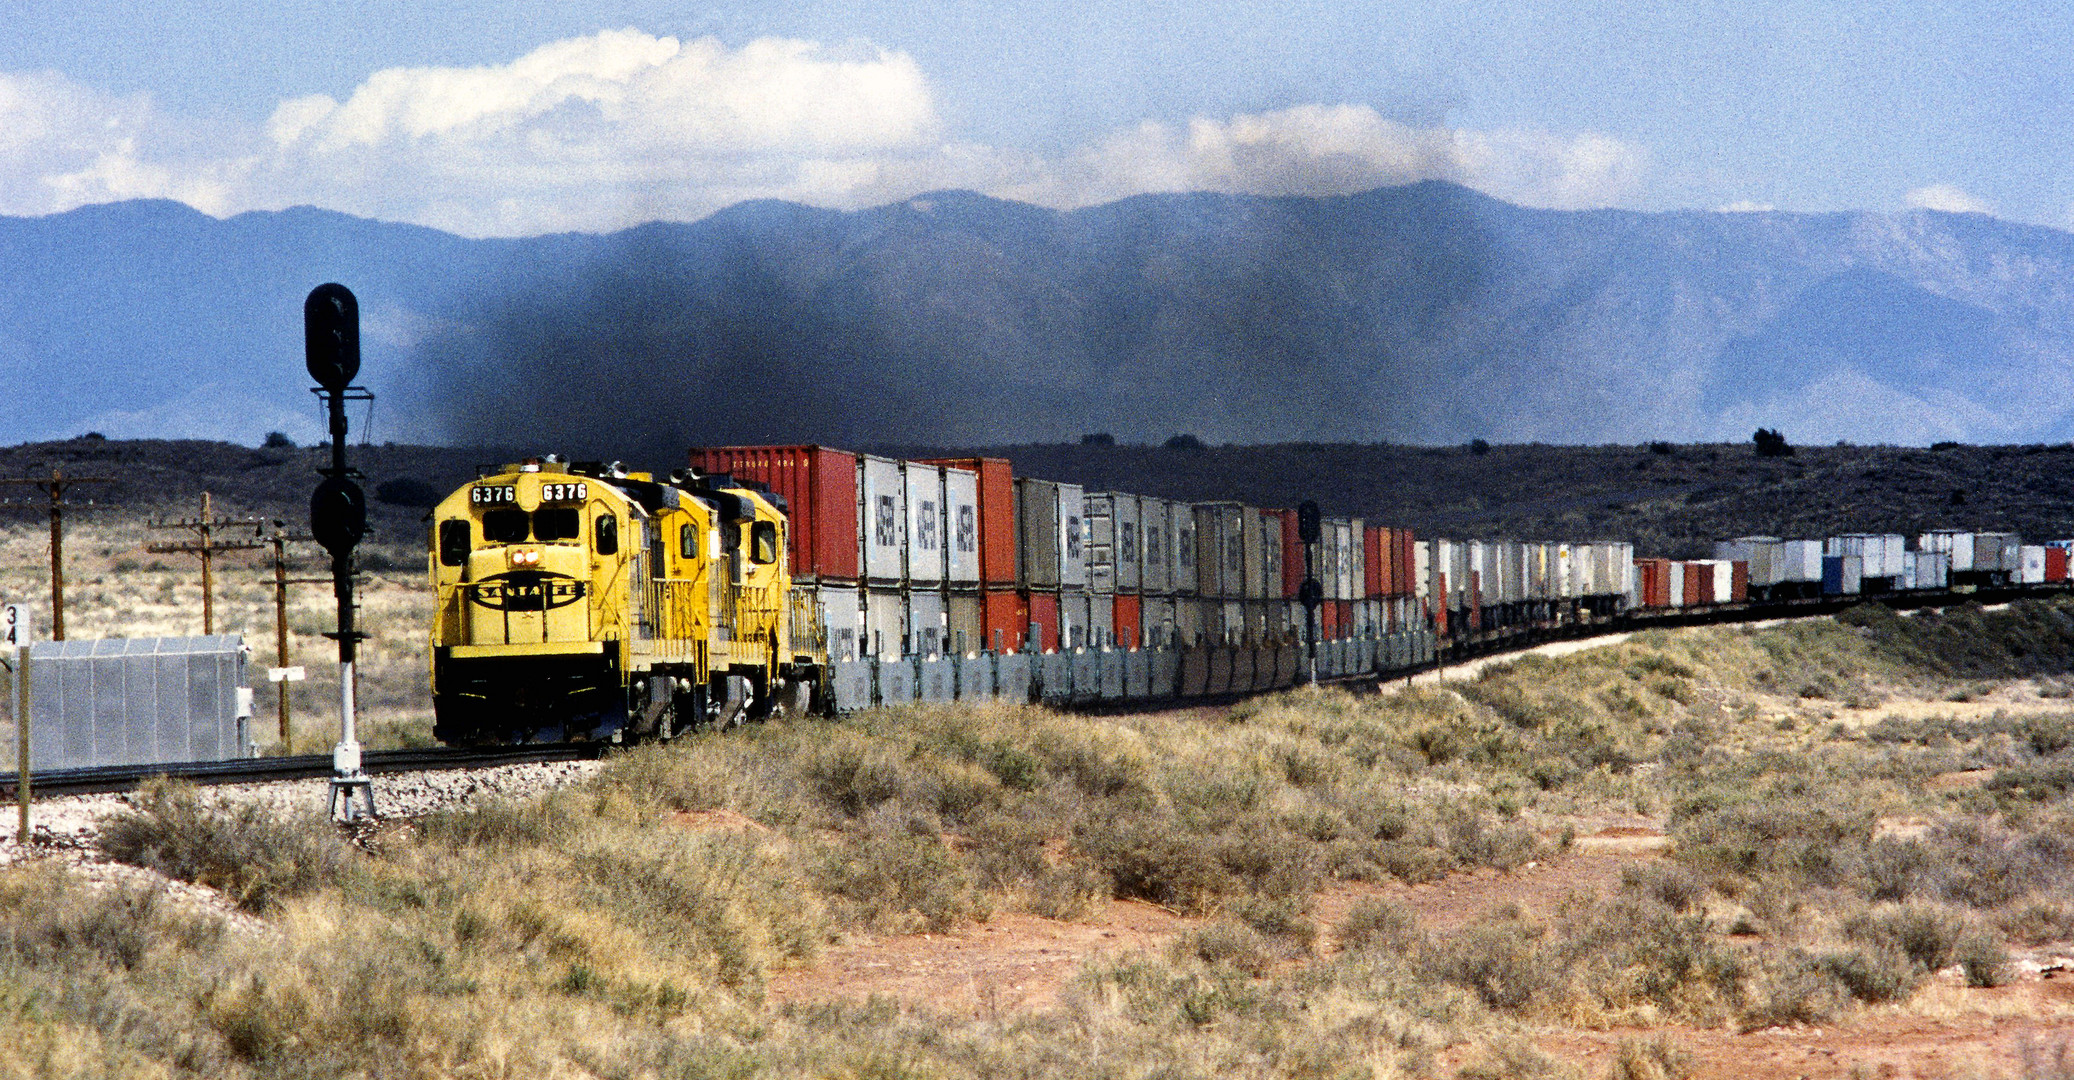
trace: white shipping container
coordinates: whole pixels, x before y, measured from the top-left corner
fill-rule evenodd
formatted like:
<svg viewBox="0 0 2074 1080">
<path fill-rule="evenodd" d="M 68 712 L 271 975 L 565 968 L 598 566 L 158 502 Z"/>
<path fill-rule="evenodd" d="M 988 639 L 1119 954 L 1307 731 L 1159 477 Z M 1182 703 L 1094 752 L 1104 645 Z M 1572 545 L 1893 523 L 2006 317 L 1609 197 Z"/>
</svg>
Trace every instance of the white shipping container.
<svg viewBox="0 0 2074 1080">
<path fill-rule="evenodd" d="M 933 590 L 916 589 L 909 592 L 907 599 L 907 628 L 909 652 L 916 655 L 938 655 L 945 651 L 948 622 L 943 593 Z"/>
<path fill-rule="evenodd" d="M 1730 561 L 1710 560 L 1713 573 L 1712 598 L 1714 603 L 1726 603 L 1732 601 L 1733 583 L 1733 565 Z"/>
<path fill-rule="evenodd" d="M 943 467 L 903 461 L 902 467 L 906 516 L 906 579 L 919 586 L 937 586 L 943 581 L 947 570 L 945 497 Z"/>
<path fill-rule="evenodd" d="M 1673 608 L 1684 607 L 1686 563 L 1682 561 L 1672 561 L 1668 564 L 1669 572 L 1669 606 Z"/>
<path fill-rule="evenodd" d="M 1939 590 L 1949 588 L 1949 569 L 1951 557 L 1948 552 L 1920 551 L 1910 553 L 1910 562 L 1912 567 L 1913 589 Z"/>
<path fill-rule="evenodd" d="M 826 637 L 830 657 L 834 659 L 856 659 L 863 655 L 867 640 L 864 636 L 864 620 L 858 587 L 824 584 L 815 587 L 814 595 Z"/>
<path fill-rule="evenodd" d="M 2021 567 L 2016 581 L 2023 584 L 2042 584 L 2045 580 L 2045 547 L 2041 545 L 2027 545 L 2020 547 Z"/>
<path fill-rule="evenodd" d="M 1819 584 L 1822 580 L 1822 542 L 1813 540 L 1785 540 L 1780 543 L 1776 554 L 1778 582 L 1798 582 Z"/>
<path fill-rule="evenodd" d="M 1413 545 L 1413 594 L 1426 610 L 1432 610 L 1435 585 L 1432 578 L 1435 561 L 1433 551 L 1435 541 L 1415 541 Z"/>
<path fill-rule="evenodd" d="M 1169 567 L 1169 555 L 1172 543 L 1167 501 L 1148 497 L 1140 497 L 1141 591 L 1148 595 L 1163 595 L 1171 592 L 1172 582 Z"/>
<path fill-rule="evenodd" d="M 1918 550 L 1943 553 L 1949 556 L 1949 569 L 1953 572 L 1969 572 L 1976 569 L 1974 535 L 1970 532 L 1955 530 L 1936 530 L 1919 535 L 1917 544 Z"/>
<path fill-rule="evenodd" d="M 869 588 L 865 594 L 863 604 L 864 627 L 863 632 L 864 650 L 884 660 L 901 658 L 908 632 L 906 602 L 901 592 L 895 588 Z"/>
<path fill-rule="evenodd" d="M 1089 492 L 1084 495 L 1084 511 L 1087 523 L 1088 541 L 1087 549 L 1089 584 L 1097 593 L 1111 593 L 1116 588 L 1119 574 L 1117 545 L 1119 533 L 1116 502 L 1120 496 L 1112 492 Z"/>
<path fill-rule="evenodd" d="M 1359 517 L 1348 521 L 1348 559 L 1342 599 L 1359 600 L 1366 598 L 1366 561 L 1365 540 L 1366 536 L 1365 521 Z"/>
<path fill-rule="evenodd" d="M 947 528 L 947 581 L 955 587 L 977 588 L 980 583 L 978 505 L 978 476 L 976 472 L 947 467 L 944 471 L 944 494 Z"/>
<path fill-rule="evenodd" d="M 864 518 L 861 540 L 863 546 L 862 561 L 866 576 L 875 581 L 889 583 L 901 581 L 906 569 L 905 553 L 907 522 L 905 499 L 905 481 L 901 462 L 887 458 L 864 455 L 860 472 L 860 505 Z"/>
</svg>

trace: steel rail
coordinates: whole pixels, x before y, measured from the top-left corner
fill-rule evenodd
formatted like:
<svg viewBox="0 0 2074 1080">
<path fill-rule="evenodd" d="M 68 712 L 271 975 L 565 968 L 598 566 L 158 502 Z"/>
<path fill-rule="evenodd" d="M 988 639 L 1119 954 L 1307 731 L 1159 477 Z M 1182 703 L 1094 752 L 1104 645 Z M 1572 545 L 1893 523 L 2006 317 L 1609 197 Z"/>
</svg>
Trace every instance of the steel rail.
<svg viewBox="0 0 2074 1080">
<path fill-rule="evenodd" d="M 329 778 L 334 772 L 330 754 L 145 765 L 108 766 L 33 772 L 34 797 L 129 791 L 148 778 L 164 776 L 205 785 L 252 783 Z M 514 764 L 583 760 L 597 757 L 611 744 L 577 743 L 478 748 L 423 748 L 366 752 L 363 763 L 367 772 L 379 774 L 485 768 Z M 0 773 L 0 789 L 8 799 L 14 796 L 16 773 Z"/>
<path fill-rule="evenodd" d="M 1906 610 L 1948 607 L 1968 602 L 1993 604 L 2069 591 L 2006 587 L 1970 593 L 1897 593 L 1725 605 L 1689 612 L 1674 609 L 1545 627 L 1500 628 L 1443 643 L 1440 658 L 1405 668 L 1328 677 L 1320 681 L 1345 686 L 1384 684 L 1485 657 L 1522 653 L 1549 642 L 1652 629 L 1832 616 L 1858 603 L 1875 602 Z M 326 778 L 334 773 L 329 754 L 135 766 L 116 766 L 37 772 L 32 776 L 34 797 L 128 791 L 150 777 L 165 776 L 210 785 Z M 440 747 L 367 752 L 363 767 L 375 774 L 483 768 L 505 765 L 593 759 L 619 746 L 611 743 L 569 743 L 487 747 Z M 1116 715 L 1194 706 L 1217 707 L 1290 687 L 1274 687 L 1187 697 L 1051 703 L 1048 707 L 1081 714 Z M 0 773 L 0 799 L 15 798 L 15 773 Z"/>
</svg>

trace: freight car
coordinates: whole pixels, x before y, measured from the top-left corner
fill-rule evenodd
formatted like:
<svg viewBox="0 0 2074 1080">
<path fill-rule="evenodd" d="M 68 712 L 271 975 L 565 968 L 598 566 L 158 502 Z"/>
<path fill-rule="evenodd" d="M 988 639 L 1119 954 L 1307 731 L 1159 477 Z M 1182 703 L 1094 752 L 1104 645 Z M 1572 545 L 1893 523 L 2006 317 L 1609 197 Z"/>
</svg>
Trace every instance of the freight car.
<svg viewBox="0 0 2074 1080">
<path fill-rule="evenodd" d="M 550 456 L 504 467 L 460 487 L 433 509 L 429 569 L 437 600 L 430 654 L 436 737 L 451 744 L 584 740 L 669 739 L 677 730 L 813 708 L 828 673 L 825 641 L 808 599 L 794 588 L 788 567 L 787 518 L 782 498 L 754 484 L 684 472 L 667 480 L 600 464 L 569 465 Z"/>
<path fill-rule="evenodd" d="M 539 461 L 487 476 L 453 494 L 435 513 L 433 573 L 441 604 L 432 649 L 439 736 L 448 741 L 665 737 L 680 727 L 824 707 L 837 712 L 918 701 L 991 700 L 1087 703 L 1244 693 L 1293 685 L 1314 667 L 1321 678 L 1391 677 L 1453 658 L 1603 630 L 1834 611 L 1869 594 L 1917 605 L 2068 590 L 2073 540 L 2026 546 L 2015 534 L 1942 530 L 1919 535 L 1855 534 L 1805 540 L 1747 536 L 1718 543 L 1712 559 L 1641 558 L 1625 540 L 1432 539 L 1355 518 L 1325 518 L 1318 544 L 1302 544 L 1293 511 L 1164 499 L 1012 475 L 1009 461 L 985 458 L 906 461 L 813 445 L 694 449 L 688 471 L 663 484 L 622 470 Z M 1315 610 L 1297 601 L 1307 574 L 1320 582 Z"/>
</svg>

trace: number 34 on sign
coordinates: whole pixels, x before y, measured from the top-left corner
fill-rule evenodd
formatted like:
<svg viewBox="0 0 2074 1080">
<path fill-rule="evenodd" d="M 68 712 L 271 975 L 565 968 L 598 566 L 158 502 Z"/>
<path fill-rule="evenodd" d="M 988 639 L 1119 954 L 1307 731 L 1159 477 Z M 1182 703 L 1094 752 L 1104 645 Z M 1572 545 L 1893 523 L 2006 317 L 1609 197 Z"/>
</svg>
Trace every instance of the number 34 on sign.
<svg viewBox="0 0 2074 1080">
<path fill-rule="evenodd" d="M 34 625 L 32 609 L 24 605 L 8 604 L 0 606 L 0 647 L 12 646 L 17 647 L 28 645 L 32 642 Z"/>
</svg>

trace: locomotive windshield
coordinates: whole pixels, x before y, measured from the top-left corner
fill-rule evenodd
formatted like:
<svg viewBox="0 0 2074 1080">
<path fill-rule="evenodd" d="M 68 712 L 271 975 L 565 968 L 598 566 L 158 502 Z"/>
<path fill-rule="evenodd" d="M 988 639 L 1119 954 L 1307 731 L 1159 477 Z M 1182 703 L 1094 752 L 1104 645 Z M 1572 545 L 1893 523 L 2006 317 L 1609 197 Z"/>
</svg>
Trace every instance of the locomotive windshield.
<svg viewBox="0 0 2074 1080">
<path fill-rule="evenodd" d="M 581 537 L 580 511 L 574 507 L 544 507 L 530 514 L 522 509 L 502 508 L 486 512 L 483 516 L 485 541 L 492 543 L 519 543 L 532 539 L 544 542 L 576 540 Z"/>
</svg>

